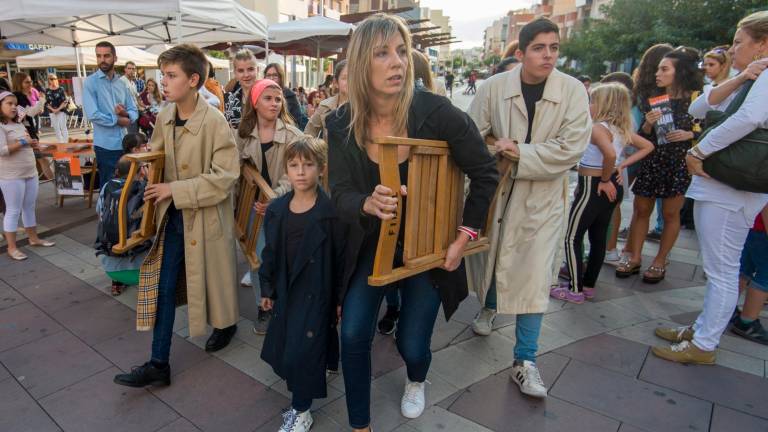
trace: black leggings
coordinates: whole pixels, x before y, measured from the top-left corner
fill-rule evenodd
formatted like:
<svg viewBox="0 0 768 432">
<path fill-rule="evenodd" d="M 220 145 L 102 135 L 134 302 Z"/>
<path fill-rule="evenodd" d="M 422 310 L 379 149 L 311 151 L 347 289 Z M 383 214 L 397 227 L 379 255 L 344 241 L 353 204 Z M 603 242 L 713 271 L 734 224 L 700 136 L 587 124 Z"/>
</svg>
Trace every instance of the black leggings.
<svg viewBox="0 0 768 432">
<path fill-rule="evenodd" d="M 612 176 L 612 181 L 617 190 L 616 199 L 613 203 L 603 194 L 598 194 L 597 188 L 600 182 L 600 177 L 587 176 L 579 175 L 575 199 L 570 210 L 565 241 L 566 262 L 571 276 L 571 292 L 582 292 L 584 286 L 594 287 L 600 272 L 606 253 L 607 233 L 615 206 L 622 201 L 623 194 L 623 187 L 616 182 L 616 176 Z M 583 264 L 583 243 L 584 235 L 589 232 L 590 250 L 588 262 L 585 270 Z"/>
</svg>

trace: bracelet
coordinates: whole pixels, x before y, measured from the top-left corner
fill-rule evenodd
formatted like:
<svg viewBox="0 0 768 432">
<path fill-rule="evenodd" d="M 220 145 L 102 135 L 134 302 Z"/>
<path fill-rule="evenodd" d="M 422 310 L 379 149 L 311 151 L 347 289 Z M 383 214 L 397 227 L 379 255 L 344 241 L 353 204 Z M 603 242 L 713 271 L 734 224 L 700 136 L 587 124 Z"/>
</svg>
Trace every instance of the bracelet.
<svg viewBox="0 0 768 432">
<path fill-rule="evenodd" d="M 457 228 L 458 231 L 466 234 L 470 237 L 470 241 L 474 241 L 477 240 L 478 236 L 479 236 L 478 231 L 472 228 L 465 226 L 462 225 Z"/>
<path fill-rule="evenodd" d="M 687 154 L 692 156 L 697 159 L 703 161 L 706 157 L 697 146 L 695 146 L 690 148 L 687 152 Z"/>
<path fill-rule="evenodd" d="M 611 181 L 611 179 L 605 180 L 604 181 L 601 177 L 600 182 L 601 183 L 610 183 Z"/>
</svg>

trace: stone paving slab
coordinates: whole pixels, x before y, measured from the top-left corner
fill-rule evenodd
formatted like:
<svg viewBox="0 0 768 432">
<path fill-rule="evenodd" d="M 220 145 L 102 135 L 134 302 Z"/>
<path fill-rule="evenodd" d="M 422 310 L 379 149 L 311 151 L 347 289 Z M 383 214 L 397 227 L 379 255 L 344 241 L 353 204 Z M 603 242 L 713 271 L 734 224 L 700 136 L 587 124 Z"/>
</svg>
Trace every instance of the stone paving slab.
<svg viewBox="0 0 768 432">
<path fill-rule="evenodd" d="M 0 381 L 0 430 L 5 431 L 24 431 L 37 432 L 60 431 L 61 429 L 56 424 L 28 393 L 21 387 L 17 381 L 12 378 L 7 378 Z"/>
</svg>

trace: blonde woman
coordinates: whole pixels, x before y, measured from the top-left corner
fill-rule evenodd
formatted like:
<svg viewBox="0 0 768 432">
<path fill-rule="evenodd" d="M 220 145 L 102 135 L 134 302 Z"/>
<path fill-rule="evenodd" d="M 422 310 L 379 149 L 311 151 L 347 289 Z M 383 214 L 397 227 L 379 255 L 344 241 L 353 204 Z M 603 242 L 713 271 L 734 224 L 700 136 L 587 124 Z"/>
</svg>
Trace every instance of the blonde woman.
<svg viewBox="0 0 768 432">
<path fill-rule="evenodd" d="M 277 83 L 268 79 L 255 81 L 245 101 L 248 105 L 240 122 L 236 138 L 241 159 L 248 159 L 253 163 L 277 195 L 281 196 L 290 191 L 291 187 L 285 170 L 284 155 L 286 147 L 292 142 L 303 136 L 302 132 L 293 126 L 292 120 L 287 112 L 282 89 Z M 260 335 L 265 334 L 272 314 L 259 308 L 258 315 L 253 331 Z M 258 276 L 255 271 L 246 273 L 240 283 L 245 286 L 253 286 L 257 300 L 261 300 L 260 288 L 252 283 Z M 257 243 L 256 252 L 260 255 L 264 245 L 264 233 L 262 229 Z M 256 212 L 263 215 L 267 205 L 260 203 L 255 203 Z"/>
<path fill-rule="evenodd" d="M 695 119 L 704 119 L 708 111 L 712 109 L 716 109 L 724 111 L 732 97 L 728 98 L 718 104 L 711 104 L 709 103 L 713 89 L 726 82 L 729 78 L 732 65 L 732 59 L 729 51 L 729 46 L 725 45 L 716 47 L 704 54 L 702 67 L 704 72 L 705 77 L 709 79 L 710 83 L 704 85 L 702 93 L 691 104 L 689 108 L 689 112 Z M 722 105 L 719 107 L 713 107 L 713 105 Z M 736 93 L 729 93 L 734 96 Z"/>
<path fill-rule="evenodd" d="M 340 219 L 349 225 L 346 248 L 347 261 L 344 268 L 340 297 L 342 304 L 341 347 L 349 422 L 354 431 L 370 431 L 371 351 L 378 312 L 385 290 L 369 286 L 366 279 L 372 271 L 380 223 L 394 218 L 398 197 L 405 200 L 406 190 L 393 191 L 381 184 L 378 165 L 378 148 L 373 138 L 389 136 L 441 140 L 448 141 L 454 160 L 470 178 L 469 192 L 457 238 L 449 247 L 442 268 L 401 280 L 402 294 L 401 314 L 396 339 L 398 350 L 406 364 L 407 378 L 401 403 L 401 413 L 408 418 L 420 417 L 425 405 L 425 382 L 431 361 L 430 340 L 440 304 L 448 319 L 467 295 L 466 275 L 461 256 L 466 245 L 483 228 L 489 205 L 498 183 L 498 175 L 494 161 L 471 119 L 447 99 L 415 88 L 411 52 L 411 35 L 404 20 L 396 16 L 376 14 L 362 22 L 352 36 L 348 49 L 349 101 L 326 119 L 329 144 L 329 183 L 335 208 Z M 398 149 L 400 177 L 407 180 L 409 147 Z"/>
<path fill-rule="evenodd" d="M 652 350 L 655 355 L 668 360 L 683 363 L 714 364 L 720 338 L 735 310 L 739 295 L 740 256 L 750 229 L 757 215 L 768 202 L 768 194 L 738 190 L 710 177 L 703 169 L 703 162 L 714 153 L 727 147 L 759 128 L 768 128 L 768 105 L 764 102 L 768 96 L 768 74 L 758 72 L 764 69 L 764 64 L 756 71 L 752 66 L 768 58 L 768 10 L 751 14 L 740 21 L 730 50 L 735 68 L 744 72 L 728 81 L 737 88 L 748 81 L 755 80 L 743 103 L 738 110 L 710 132 L 688 151 L 685 161 L 693 179 L 686 196 L 696 200 L 694 214 L 704 271 L 707 276 L 706 293 L 702 311 L 693 326 L 677 328 L 658 328 L 655 332 L 657 336 L 674 344 L 670 346 L 657 346 Z M 738 316 L 733 325 L 745 330 L 754 321 L 744 322 Z M 726 82 L 716 88 L 727 88 Z"/>
<path fill-rule="evenodd" d="M 304 133 L 317 138 L 325 130 L 325 121 L 328 114 L 348 101 L 348 83 L 347 60 L 343 60 L 336 64 L 334 71 L 333 82 L 337 90 L 337 94 L 320 102 L 318 106 L 314 107 L 314 111 L 305 128 Z"/>
<path fill-rule="evenodd" d="M 569 214 L 565 243 L 566 260 L 570 275 L 575 275 L 569 282 L 552 289 L 550 295 L 554 298 L 578 304 L 594 297 L 596 284 L 606 252 L 607 232 L 615 207 L 622 201 L 623 193 L 621 174 L 625 168 L 641 160 L 653 151 L 653 144 L 633 132 L 631 116 L 631 95 L 626 87 L 618 83 L 607 83 L 593 87 L 590 93 L 590 112 L 593 122 L 590 142 L 579 163 L 576 195 Z M 585 270 L 581 264 L 583 260 L 583 241 L 585 233 L 589 234 L 590 248 L 589 259 Z M 624 161 L 623 154 L 627 144 L 637 147 L 637 151 Z"/>
<path fill-rule="evenodd" d="M 235 80 L 233 87 L 228 86 L 226 94 L 224 96 L 224 114 L 228 122 L 233 129 L 237 129 L 243 114 L 244 100 L 246 106 L 251 87 L 258 78 L 258 69 L 255 57 L 251 51 L 247 49 L 242 49 L 236 53 L 233 61 Z"/>
</svg>

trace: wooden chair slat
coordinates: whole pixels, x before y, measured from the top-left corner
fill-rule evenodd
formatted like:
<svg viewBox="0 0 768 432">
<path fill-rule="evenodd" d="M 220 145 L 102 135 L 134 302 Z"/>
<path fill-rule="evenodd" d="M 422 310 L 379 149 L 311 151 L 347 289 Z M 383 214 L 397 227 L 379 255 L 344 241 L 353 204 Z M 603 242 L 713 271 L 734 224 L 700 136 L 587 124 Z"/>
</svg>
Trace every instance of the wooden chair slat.
<svg viewBox="0 0 768 432">
<path fill-rule="evenodd" d="M 148 164 L 147 186 L 163 182 L 163 172 L 165 157 L 164 152 L 146 152 L 125 155 L 124 157 L 130 160 L 131 164 L 125 184 L 121 193 L 118 208 L 120 217 L 118 221 L 119 237 L 119 243 L 113 246 L 112 251 L 116 254 L 123 254 L 146 241 L 154 238 L 157 228 L 155 221 L 155 207 L 154 202 L 146 201 L 142 208 L 142 219 L 139 229 L 131 233 L 128 232 L 128 222 L 127 205 L 130 198 L 130 185 L 137 180 L 141 164 Z"/>
<path fill-rule="evenodd" d="M 258 215 L 253 207 L 256 201 L 263 203 L 268 202 L 276 197 L 275 193 L 253 164 L 249 161 L 243 161 L 237 199 L 235 209 L 238 240 L 242 250 L 252 269 L 257 269 L 260 265 L 260 261 L 256 252 L 256 248 L 260 231 L 263 223 L 263 215 Z M 253 223 L 250 222 L 253 216 Z"/>
</svg>

